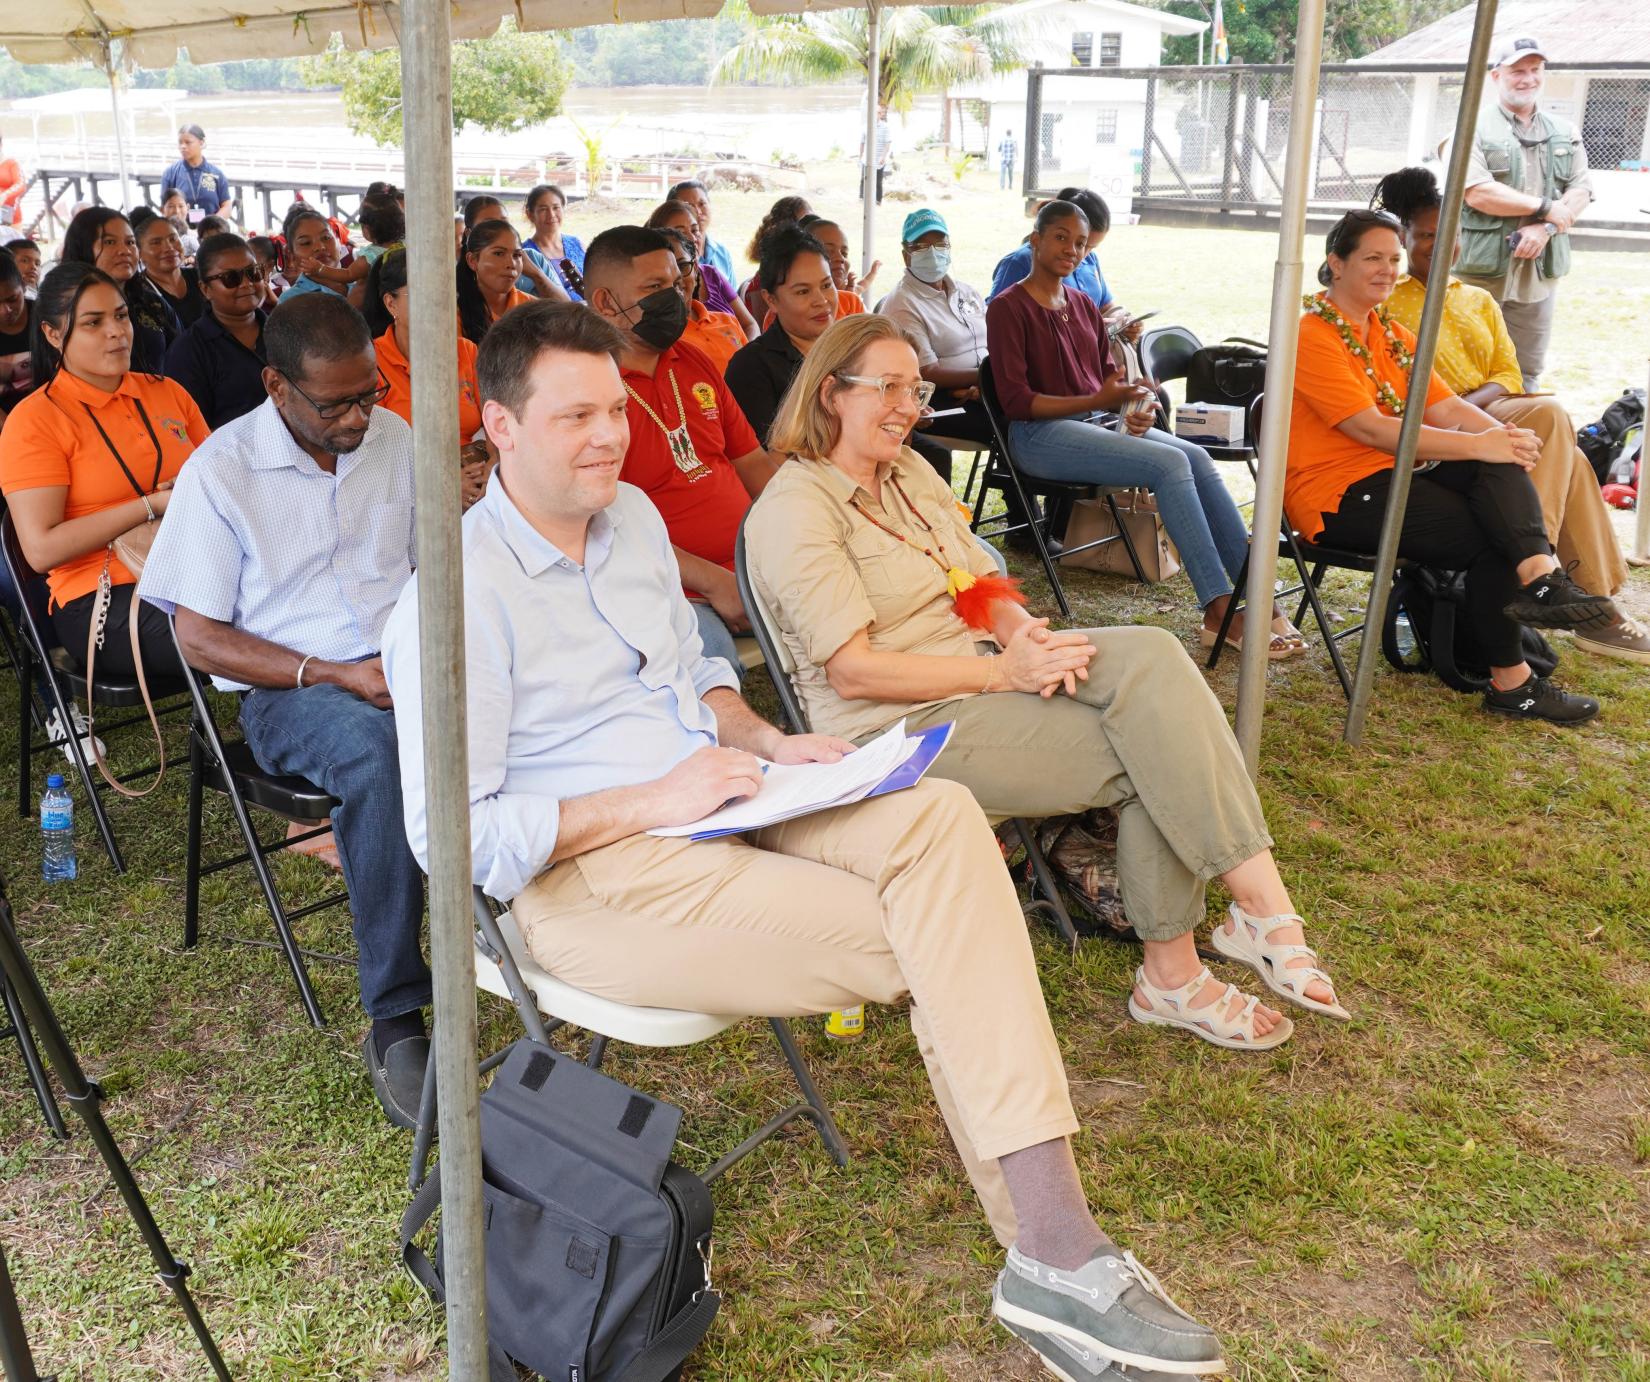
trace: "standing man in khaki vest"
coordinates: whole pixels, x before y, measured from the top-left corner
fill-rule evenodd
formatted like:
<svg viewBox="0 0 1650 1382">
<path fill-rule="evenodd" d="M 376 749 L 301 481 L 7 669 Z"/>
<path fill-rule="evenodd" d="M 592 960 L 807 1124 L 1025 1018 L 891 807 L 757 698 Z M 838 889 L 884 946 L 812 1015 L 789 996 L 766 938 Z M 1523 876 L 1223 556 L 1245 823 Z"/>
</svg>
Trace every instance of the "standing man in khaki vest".
<svg viewBox="0 0 1650 1382">
<path fill-rule="evenodd" d="M 1466 181 L 1458 278 L 1488 291 L 1498 300 L 1517 351 L 1525 392 L 1534 391 L 1545 364 L 1559 280 L 1569 271 L 1571 259 L 1569 231 L 1594 196 L 1581 136 L 1572 122 L 1536 108 L 1544 82 L 1546 55 L 1537 38 L 1511 37 L 1498 48 L 1490 73 L 1498 100 L 1480 114 Z"/>
</svg>

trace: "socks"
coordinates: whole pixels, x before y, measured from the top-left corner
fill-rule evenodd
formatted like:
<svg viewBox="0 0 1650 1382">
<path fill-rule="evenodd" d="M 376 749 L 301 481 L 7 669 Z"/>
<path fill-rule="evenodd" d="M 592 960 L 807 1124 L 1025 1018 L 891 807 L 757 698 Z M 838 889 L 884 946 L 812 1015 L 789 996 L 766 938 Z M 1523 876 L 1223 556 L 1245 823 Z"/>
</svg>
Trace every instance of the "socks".
<svg viewBox="0 0 1650 1382">
<path fill-rule="evenodd" d="M 1067 1271 L 1079 1268 L 1100 1251 L 1116 1247 L 1095 1222 L 1086 1202 L 1068 1142 L 1063 1137 L 1007 1154 L 998 1160 L 1018 1221 L 1017 1251 L 1040 1263 Z"/>
<path fill-rule="evenodd" d="M 422 1010 L 417 1008 L 411 1012 L 388 1018 L 374 1019 L 372 1023 L 372 1036 L 377 1053 L 381 1059 L 393 1045 L 408 1038 L 425 1036 L 425 1031 Z"/>
</svg>

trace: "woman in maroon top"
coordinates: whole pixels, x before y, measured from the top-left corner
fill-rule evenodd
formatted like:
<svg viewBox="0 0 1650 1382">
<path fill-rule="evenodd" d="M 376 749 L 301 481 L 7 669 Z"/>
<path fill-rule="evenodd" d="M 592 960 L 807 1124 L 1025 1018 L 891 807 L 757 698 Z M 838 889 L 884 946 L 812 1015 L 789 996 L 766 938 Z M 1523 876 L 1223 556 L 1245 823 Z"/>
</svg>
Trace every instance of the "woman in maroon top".
<svg viewBox="0 0 1650 1382">
<path fill-rule="evenodd" d="M 1157 395 L 1149 382 L 1127 383 L 1112 360 L 1100 311 L 1083 293 L 1067 292 L 1061 283 L 1083 257 L 1090 228 L 1076 205 L 1056 200 L 1040 210 L 1031 239 L 1032 265 L 1029 277 L 995 297 L 987 310 L 987 336 L 993 381 L 1009 425 L 1017 463 L 1031 476 L 1099 486 L 1145 487 L 1154 494 L 1165 529 L 1177 547 L 1204 613 L 1202 640 L 1212 647 L 1248 550 L 1248 531 L 1212 460 L 1202 448 L 1152 426 Z M 1303 650 L 1304 642 L 1276 607 L 1269 656 L 1282 658 Z M 1229 641 L 1240 644 L 1241 624 L 1235 620 Z"/>
</svg>

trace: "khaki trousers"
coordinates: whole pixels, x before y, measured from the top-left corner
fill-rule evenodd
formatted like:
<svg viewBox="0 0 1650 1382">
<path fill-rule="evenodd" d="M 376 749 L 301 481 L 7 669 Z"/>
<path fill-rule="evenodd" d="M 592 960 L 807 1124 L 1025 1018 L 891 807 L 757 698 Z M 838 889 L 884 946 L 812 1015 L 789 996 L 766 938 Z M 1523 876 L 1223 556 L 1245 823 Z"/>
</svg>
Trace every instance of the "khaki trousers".
<svg viewBox="0 0 1650 1382">
<path fill-rule="evenodd" d="M 907 719 L 913 728 L 954 718 L 958 726 L 930 773 L 967 785 L 989 818 L 1040 818 L 1107 806 L 1118 811 L 1117 875 L 1127 916 L 1142 940 L 1170 940 L 1194 928 L 1205 918 L 1204 884 L 1271 846 L 1263 812 L 1219 703 L 1175 636 L 1157 627 L 1082 629 L 1098 651 L 1075 697 L 1004 693 L 975 696 L 924 710 Z"/>
<path fill-rule="evenodd" d="M 1539 496 L 1545 529 L 1561 564 L 1578 563 L 1573 577 L 1584 590 L 1596 595 L 1614 595 L 1625 585 L 1628 572 L 1594 470 L 1575 443 L 1576 429 L 1565 408 L 1553 397 L 1509 397 L 1496 400 L 1485 410 L 1500 421 L 1530 429 L 1539 435 L 1543 449 L 1530 478 Z"/>
<path fill-rule="evenodd" d="M 887 1004 L 910 998 L 912 1026 L 940 1108 L 996 1234 L 1006 1246 L 1014 1240 L 1015 1220 L 996 1158 L 1077 1131 L 1063 1065 L 1046 1010 L 1022 913 L 992 833 L 968 792 L 951 782 L 925 781 L 911 790 L 769 827 L 753 836 L 701 842 L 638 835 L 564 861 L 542 874 L 514 900 L 512 910 L 534 960 L 564 981 L 598 995 L 633 1005 L 782 1017 L 823 1013 L 867 1000 Z"/>
</svg>

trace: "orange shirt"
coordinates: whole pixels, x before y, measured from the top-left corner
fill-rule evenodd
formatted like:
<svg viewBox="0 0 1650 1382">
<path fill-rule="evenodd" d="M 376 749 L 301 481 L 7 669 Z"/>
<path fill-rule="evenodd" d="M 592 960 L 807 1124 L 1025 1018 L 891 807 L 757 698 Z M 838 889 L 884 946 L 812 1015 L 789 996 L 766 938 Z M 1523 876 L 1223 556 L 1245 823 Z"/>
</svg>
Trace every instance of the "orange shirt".
<svg viewBox="0 0 1650 1382">
<path fill-rule="evenodd" d="M 847 290 L 837 289 L 837 308 L 836 319 L 840 320 L 846 316 L 864 314 L 866 310 L 863 300 L 858 294 Z M 762 323 L 764 331 L 775 320 L 775 311 L 770 307 Z"/>
<path fill-rule="evenodd" d="M 693 301 L 690 305 L 690 320 L 681 340 L 699 350 L 715 365 L 718 374 L 723 374 L 732 355 L 747 343 L 744 332 L 736 317 L 729 313 L 711 311 L 704 303 Z"/>
<path fill-rule="evenodd" d="M 541 300 L 534 295 L 517 289 L 512 289 L 510 296 L 505 305 L 503 313 L 494 314 L 488 309 L 489 321 L 495 321 L 506 312 L 524 304 L 536 302 Z"/>
<path fill-rule="evenodd" d="M 175 381 L 131 371 L 114 393 L 107 393 L 61 370 L 48 387 L 37 390 L 12 409 L 0 434 L 0 490 L 7 495 L 38 488 L 67 487 L 64 520 L 72 520 L 133 500 L 137 494 L 98 431 L 100 426 L 139 486 L 151 493 L 159 482 L 175 478 L 194 449 L 210 432 L 192 397 Z M 100 548 L 52 569 L 47 575 L 52 600 L 57 607 L 96 591 L 106 551 Z M 134 576 L 117 560 L 111 560 L 110 575 L 114 585 L 134 583 Z M 150 424 L 146 427 L 138 411 L 140 404 Z"/>
<path fill-rule="evenodd" d="M 1323 532 L 1323 515 L 1336 512 L 1347 489 L 1354 483 L 1393 465 L 1393 455 L 1357 441 L 1339 430 L 1337 425 L 1377 404 L 1377 381 L 1386 381 L 1401 399 L 1408 390 L 1408 379 L 1392 354 L 1373 311 L 1366 327 L 1375 376 L 1371 378 L 1331 324 L 1312 313 L 1303 314 L 1299 329 L 1297 362 L 1285 483 L 1285 506 L 1292 526 L 1313 541 Z M 1425 406 L 1430 407 L 1454 394 L 1436 372 L 1432 373 Z M 1412 351 L 1416 340 L 1408 330 L 1394 321 L 1394 334 Z"/>
<path fill-rule="evenodd" d="M 412 420 L 412 397 L 409 362 L 397 346 L 392 327 L 374 341 L 378 364 L 391 390 L 380 405 L 399 415 L 410 424 Z M 477 349 L 476 344 L 459 334 L 458 339 L 458 409 L 461 446 L 469 442 L 482 425 L 476 369 Z"/>
</svg>

